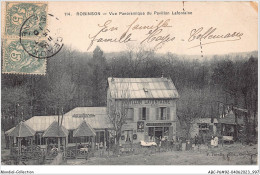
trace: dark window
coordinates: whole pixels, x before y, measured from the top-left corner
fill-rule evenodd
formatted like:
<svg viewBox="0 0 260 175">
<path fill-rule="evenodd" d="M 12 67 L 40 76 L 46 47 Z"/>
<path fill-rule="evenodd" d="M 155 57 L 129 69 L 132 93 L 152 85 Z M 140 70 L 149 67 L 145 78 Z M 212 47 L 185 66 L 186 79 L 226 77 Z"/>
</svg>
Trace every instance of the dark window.
<svg viewBox="0 0 260 175">
<path fill-rule="evenodd" d="M 160 107 L 160 120 L 166 120 L 166 107 Z"/>
<path fill-rule="evenodd" d="M 139 108 L 139 120 L 149 120 L 149 108 L 143 107 L 144 108 Z"/>
<path fill-rule="evenodd" d="M 76 143 L 76 139 L 77 138 L 73 137 L 73 130 L 69 130 L 68 141 L 68 143 Z"/>
<path fill-rule="evenodd" d="M 146 120 L 146 108 L 144 108 L 146 107 L 142 108 L 142 120 Z"/>
<path fill-rule="evenodd" d="M 149 141 L 155 141 L 155 138 L 154 127 L 149 127 L 148 131 Z"/>
<path fill-rule="evenodd" d="M 46 144 L 45 140 L 46 139 L 42 137 L 43 132 L 37 132 L 35 136 L 35 144 L 38 145 L 45 145 Z"/>
<path fill-rule="evenodd" d="M 105 137 L 104 131 L 96 131 L 96 138 L 95 136 L 96 140 L 96 143 L 101 143 L 101 141 L 104 145 L 104 141 Z"/>
<path fill-rule="evenodd" d="M 156 120 L 170 120 L 170 108 L 168 107 L 158 107 L 160 108 L 156 108 Z"/>
<path fill-rule="evenodd" d="M 207 123 L 200 123 L 199 126 L 199 132 L 200 134 L 204 133 L 208 133 L 209 131 L 209 124 Z"/>
</svg>

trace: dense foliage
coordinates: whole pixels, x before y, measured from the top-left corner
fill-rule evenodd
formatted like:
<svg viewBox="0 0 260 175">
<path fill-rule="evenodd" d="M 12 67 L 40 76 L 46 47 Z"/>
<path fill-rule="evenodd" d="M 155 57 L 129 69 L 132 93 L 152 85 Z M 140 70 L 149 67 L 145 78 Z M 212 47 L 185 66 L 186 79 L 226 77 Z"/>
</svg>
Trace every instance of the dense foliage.
<svg viewBox="0 0 260 175">
<path fill-rule="evenodd" d="M 98 46 L 93 53 L 82 53 L 69 48 L 65 48 L 55 56 L 47 60 L 47 71 L 45 76 L 35 75 L 2 74 L 2 84 L 1 88 L 2 92 L 2 129 L 6 130 L 16 125 L 19 121 L 24 120 L 36 115 L 51 115 L 64 113 L 76 107 L 83 106 L 106 106 L 106 95 L 107 79 L 109 76 L 120 77 L 161 77 L 162 73 L 166 77 L 170 77 L 173 81 L 180 94 L 177 111 L 178 117 L 187 124 L 197 117 L 217 117 L 222 114 L 226 106 L 234 106 L 248 110 L 247 117 L 249 122 L 256 123 L 257 116 L 257 67 L 258 61 L 256 52 L 215 56 L 200 57 L 196 56 L 181 56 L 170 53 L 162 54 L 157 54 L 152 51 L 146 50 L 142 48 L 136 49 L 129 49 L 125 52 L 113 53 L 104 53 Z"/>
</svg>

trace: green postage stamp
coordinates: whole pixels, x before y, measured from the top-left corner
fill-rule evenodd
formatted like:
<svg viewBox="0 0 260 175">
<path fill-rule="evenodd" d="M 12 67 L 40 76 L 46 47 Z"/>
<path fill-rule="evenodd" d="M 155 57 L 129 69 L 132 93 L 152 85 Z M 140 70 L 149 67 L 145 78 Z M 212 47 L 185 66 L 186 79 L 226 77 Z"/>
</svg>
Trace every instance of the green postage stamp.
<svg viewBox="0 0 260 175">
<path fill-rule="evenodd" d="M 41 59 L 30 56 L 23 48 L 20 43 L 19 40 L 13 39 L 15 40 L 7 39 L 4 42 L 4 46 L 5 46 L 4 50 L 3 65 L 3 73 L 14 73 L 33 74 L 45 74 L 46 66 L 46 59 Z"/>
<path fill-rule="evenodd" d="M 36 46 L 39 41 L 43 42 L 47 39 L 39 36 L 40 30 L 45 32 L 47 24 L 47 3 L 45 2 L 3 2 L 2 7 L 4 7 L 2 14 L 4 17 L 3 25 L 4 23 L 4 34 L 2 34 L 3 50 L 2 73 L 23 74 L 45 74 L 46 68 L 46 60 L 44 56 L 40 58 L 35 55 L 29 53 L 31 52 L 35 52 L 40 49 Z M 39 30 L 35 30 L 38 26 Z"/>
</svg>

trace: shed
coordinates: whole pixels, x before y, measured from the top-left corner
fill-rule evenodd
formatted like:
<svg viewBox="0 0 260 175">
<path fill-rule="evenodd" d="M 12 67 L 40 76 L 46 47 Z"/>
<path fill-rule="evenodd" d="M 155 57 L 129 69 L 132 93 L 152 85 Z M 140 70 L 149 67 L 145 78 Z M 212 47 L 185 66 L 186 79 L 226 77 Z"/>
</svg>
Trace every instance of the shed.
<svg viewBox="0 0 260 175">
<path fill-rule="evenodd" d="M 218 119 L 220 124 L 221 124 L 221 134 L 224 136 L 231 136 L 235 141 L 238 137 L 238 131 L 241 126 L 244 125 L 243 117 L 241 118 L 237 116 L 237 118 L 236 117 L 233 111 L 231 110 L 222 118 L 220 118 Z M 237 119 L 237 121 L 235 120 Z"/>
</svg>

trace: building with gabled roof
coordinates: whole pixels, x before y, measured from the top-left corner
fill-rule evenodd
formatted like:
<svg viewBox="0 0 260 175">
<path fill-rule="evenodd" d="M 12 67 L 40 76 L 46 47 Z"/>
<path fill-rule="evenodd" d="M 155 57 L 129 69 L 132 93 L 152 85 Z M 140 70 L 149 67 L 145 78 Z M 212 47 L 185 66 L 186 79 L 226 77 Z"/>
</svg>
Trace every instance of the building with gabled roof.
<svg viewBox="0 0 260 175">
<path fill-rule="evenodd" d="M 121 131 L 122 135 L 121 142 L 124 143 L 130 141 L 133 143 L 137 143 L 141 140 L 148 141 L 157 141 L 163 138 L 175 139 L 176 135 L 176 123 L 177 119 L 176 114 L 176 103 L 179 96 L 178 92 L 171 79 L 167 78 L 120 78 L 108 77 L 107 103 L 107 107 L 77 107 L 59 117 L 57 115 L 49 116 L 35 116 L 23 122 L 36 132 L 35 139 L 35 143 L 38 145 L 45 145 L 46 140 L 43 137 L 67 137 L 68 143 L 73 143 L 77 140 L 73 136 L 81 136 L 80 130 L 86 134 L 95 135 L 95 141 L 98 143 L 105 143 L 110 135 L 108 131 L 114 129 L 113 124 L 110 119 L 111 103 L 114 102 L 117 104 L 126 104 L 127 110 L 126 119 Z M 82 138 L 81 142 L 89 142 L 88 138 Z M 5 133 L 8 134 L 12 132 L 15 128 L 12 128 Z M 62 122 L 62 127 L 57 124 Z M 57 131 L 60 131 L 58 135 Z"/>
<path fill-rule="evenodd" d="M 82 123 L 84 121 L 92 128 L 94 129 L 96 136 L 96 142 L 103 142 L 104 144 L 106 135 L 108 135 L 107 130 L 111 130 L 112 126 L 107 116 L 107 112 L 106 107 L 77 107 L 68 112 L 63 115 L 62 126 L 65 130 L 69 130 L 65 134 L 68 138 L 68 143 L 75 143 L 76 139 L 73 136 L 73 131 L 77 129 Z M 50 131 L 50 127 L 53 123 L 57 124 L 59 120 L 57 115 L 50 116 L 35 116 L 23 122 L 31 128 L 36 132 L 35 139 L 35 143 L 38 145 L 45 145 L 45 141 L 44 137 L 48 129 Z M 56 130 L 52 127 L 52 132 L 48 132 L 48 137 L 52 136 L 55 137 Z M 16 128 L 14 127 L 9 130 L 4 133 L 8 135 Z M 88 138 L 83 138 L 82 142 L 86 142 L 89 141 Z M 60 115 L 60 120 L 62 118 Z"/>
<path fill-rule="evenodd" d="M 122 114 L 122 108 L 124 108 L 126 118 L 122 127 L 122 134 L 120 142 L 124 144 L 128 142 L 139 143 L 141 140 L 146 141 L 154 141 L 159 142 L 160 139 L 165 138 L 170 140 L 175 139 L 176 135 L 176 123 L 177 119 L 176 112 L 176 103 L 179 97 L 178 92 L 174 84 L 170 78 L 121 78 L 109 77 L 108 80 L 107 101 L 108 115 L 113 118 L 113 110 L 121 111 Z"/>
<path fill-rule="evenodd" d="M 108 80 L 109 89 L 110 97 L 116 99 L 124 99 L 126 96 L 125 91 L 127 90 L 128 91 L 127 98 L 134 99 L 175 99 L 179 98 L 179 95 L 177 90 L 175 86 L 170 78 L 119 78 L 109 77 Z"/>
</svg>

